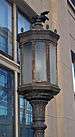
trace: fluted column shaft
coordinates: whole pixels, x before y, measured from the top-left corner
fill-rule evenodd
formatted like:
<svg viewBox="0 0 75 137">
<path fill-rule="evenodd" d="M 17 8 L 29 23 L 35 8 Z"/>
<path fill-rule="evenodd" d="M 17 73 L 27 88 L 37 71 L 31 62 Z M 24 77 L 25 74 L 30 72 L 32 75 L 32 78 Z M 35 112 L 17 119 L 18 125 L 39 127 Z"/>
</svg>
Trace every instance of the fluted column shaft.
<svg viewBox="0 0 75 137">
<path fill-rule="evenodd" d="M 32 100 L 31 103 L 32 107 L 33 119 L 33 125 L 34 133 L 34 137 L 45 137 L 44 133 L 46 128 L 48 127 L 45 125 L 45 108 L 47 104 L 47 101 L 41 100 Z"/>
</svg>

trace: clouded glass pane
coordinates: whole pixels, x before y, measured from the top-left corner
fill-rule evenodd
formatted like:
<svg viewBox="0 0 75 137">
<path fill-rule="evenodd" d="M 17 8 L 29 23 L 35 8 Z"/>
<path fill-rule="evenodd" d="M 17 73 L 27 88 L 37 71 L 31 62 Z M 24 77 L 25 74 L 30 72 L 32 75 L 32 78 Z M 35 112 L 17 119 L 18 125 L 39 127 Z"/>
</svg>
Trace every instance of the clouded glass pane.
<svg viewBox="0 0 75 137">
<path fill-rule="evenodd" d="M 47 77 L 46 79 L 46 50 L 45 43 L 40 41 L 38 42 L 36 42 L 35 51 L 35 77 L 37 81 L 46 81 Z"/>
<path fill-rule="evenodd" d="M 50 81 L 52 84 L 56 84 L 56 77 L 57 79 L 56 72 L 57 74 L 56 69 L 56 46 L 55 46 L 52 44 L 50 44 Z"/>
<path fill-rule="evenodd" d="M 21 84 L 28 83 L 32 82 L 32 45 L 30 44 L 26 45 L 22 48 L 22 62 L 21 60 L 22 66 L 22 81 L 23 83 Z"/>
</svg>

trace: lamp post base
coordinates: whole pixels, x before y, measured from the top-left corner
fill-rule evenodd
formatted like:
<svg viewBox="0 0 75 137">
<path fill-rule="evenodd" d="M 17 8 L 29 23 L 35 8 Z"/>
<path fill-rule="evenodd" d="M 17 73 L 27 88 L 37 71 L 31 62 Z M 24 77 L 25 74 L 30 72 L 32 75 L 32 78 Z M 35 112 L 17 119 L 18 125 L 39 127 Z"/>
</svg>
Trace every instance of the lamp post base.
<svg viewBox="0 0 75 137">
<path fill-rule="evenodd" d="M 34 130 L 34 137 L 45 137 L 45 130 L 47 127 L 45 124 L 45 110 L 47 103 L 48 105 L 48 101 L 50 101 L 53 97 L 53 96 L 58 94 L 60 90 L 58 86 L 56 86 L 45 84 L 41 84 L 43 85 L 39 84 L 35 83 L 36 84 L 27 84 L 20 87 L 19 86 L 19 91 L 18 89 L 19 94 L 25 96 L 25 98 L 29 101 L 32 106 L 32 110 L 33 122 L 32 127 Z"/>
</svg>

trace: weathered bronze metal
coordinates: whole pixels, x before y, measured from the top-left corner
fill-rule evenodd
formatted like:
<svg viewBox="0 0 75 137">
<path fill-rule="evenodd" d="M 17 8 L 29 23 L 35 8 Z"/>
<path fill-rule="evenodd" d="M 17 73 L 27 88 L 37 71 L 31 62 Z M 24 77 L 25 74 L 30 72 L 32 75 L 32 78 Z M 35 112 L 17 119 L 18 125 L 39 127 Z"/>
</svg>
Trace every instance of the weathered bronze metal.
<svg viewBox="0 0 75 137">
<path fill-rule="evenodd" d="M 50 20 L 49 19 L 46 15 L 50 12 L 48 11 L 44 11 L 46 12 L 43 12 L 39 15 L 34 16 L 32 19 L 32 23 L 41 22 L 41 23 L 45 23 L 46 20 Z"/>
<path fill-rule="evenodd" d="M 44 30 L 42 25 L 41 22 L 36 22 L 30 31 L 22 33 L 18 35 L 18 40 L 21 50 L 25 44 L 30 43 L 31 41 L 32 45 L 32 76 L 32 81 L 29 83 L 24 83 L 22 80 L 21 85 L 22 86 L 19 86 L 18 92 L 19 94 L 24 96 L 31 104 L 32 105 L 33 121 L 34 137 L 43 137 L 45 136 L 44 132 L 47 127 L 45 124 L 45 108 L 49 101 L 56 95 L 60 92 L 60 87 L 59 89 L 57 82 L 56 84 L 52 84 L 50 81 L 50 73 L 49 50 L 50 43 L 51 43 L 56 46 L 57 46 L 57 42 L 59 38 L 59 35 L 49 30 Z M 46 68 L 47 80 L 45 81 L 36 81 L 35 76 L 35 51 L 36 41 L 40 41 L 39 40 L 43 41 L 45 43 L 46 49 Z M 22 63 L 22 65 L 21 68 L 23 65 Z"/>
<path fill-rule="evenodd" d="M 44 137 L 44 132 L 47 127 L 45 123 L 45 108 L 48 103 L 48 101 L 50 101 L 54 96 L 58 94 L 60 90 L 58 86 L 51 85 L 42 83 L 34 83 L 32 84 L 26 84 L 22 86 L 20 86 L 18 91 L 19 93 L 20 94 L 24 96 L 25 96 L 25 98 L 29 101 L 32 106 L 33 123 L 33 125 L 32 126 L 34 130 L 34 137 Z"/>
</svg>

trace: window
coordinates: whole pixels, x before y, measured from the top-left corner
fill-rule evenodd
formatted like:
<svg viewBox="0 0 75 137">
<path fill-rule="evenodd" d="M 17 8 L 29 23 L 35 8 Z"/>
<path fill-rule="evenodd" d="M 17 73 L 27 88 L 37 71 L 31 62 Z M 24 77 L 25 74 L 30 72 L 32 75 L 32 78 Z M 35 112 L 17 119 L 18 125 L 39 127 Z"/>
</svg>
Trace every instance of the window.
<svg viewBox="0 0 75 137">
<path fill-rule="evenodd" d="M 24 124 L 29 125 L 32 123 L 32 110 L 31 106 L 27 100 L 26 102 L 26 98 L 25 100 L 21 95 L 20 102 L 20 123 L 22 124 L 24 121 Z"/>
<path fill-rule="evenodd" d="M 5 0 L 0 0 L 0 49 L 1 53 L 4 53 L 2 54 L 12 56 L 12 8 L 10 4 Z"/>
<path fill-rule="evenodd" d="M 18 11 L 18 33 L 21 33 L 21 28 L 25 29 L 24 30 L 24 32 L 30 30 L 30 23 L 28 19 L 22 14 Z"/>
<path fill-rule="evenodd" d="M 4 36 L 0 35 L 0 50 L 7 52 L 7 40 Z"/>
<path fill-rule="evenodd" d="M 3 67 L 0 67 L 0 136 L 3 137 L 13 137 L 13 122 L 14 118 L 13 120 L 14 115 L 13 110 L 13 96 L 14 82 L 13 83 L 14 79 L 13 72 Z"/>
<path fill-rule="evenodd" d="M 32 108 L 28 101 L 21 96 L 20 97 L 20 136 L 23 137 L 33 137 L 33 130 L 31 129 L 32 121 Z"/>
<path fill-rule="evenodd" d="M 71 52 L 72 58 L 72 72 L 73 78 L 73 82 L 74 94 L 75 92 L 75 54 L 72 50 Z"/>
<path fill-rule="evenodd" d="M 26 17 L 21 13 L 18 11 L 18 16 L 17 14 L 18 18 L 18 19 L 17 23 L 18 27 L 17 29 L 18 33 L 21 33 L 21 28 L 22 30 L 22 27 L 24 32 L 30 30 L 30 23 L 28 19 L 26 18 L 28 17 Z M 17 56 L 18 63 L 20 63 L 20 51 L 18 46 L 17 51 L 18 55 Z"/>
</svg>

